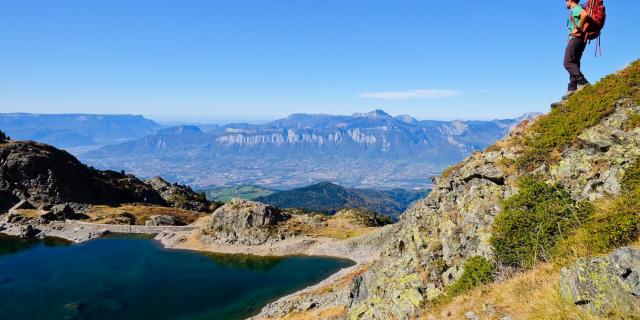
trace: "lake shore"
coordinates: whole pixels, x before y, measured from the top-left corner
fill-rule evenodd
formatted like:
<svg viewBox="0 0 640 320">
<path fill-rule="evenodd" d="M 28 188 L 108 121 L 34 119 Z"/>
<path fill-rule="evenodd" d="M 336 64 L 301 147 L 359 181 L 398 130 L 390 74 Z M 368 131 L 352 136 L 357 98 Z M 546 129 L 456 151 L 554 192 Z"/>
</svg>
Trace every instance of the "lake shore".
<svg viewBox="0 0 640 320">
<path fill-rule="evenodd" d="M 263 319 L 280 318 L 290 313 L 327 312 L 338 312 L 348 305 L 349 291 L 352 278 L 365 271 L 371 263 L 379 257 L 381 245 L 395 226 L 391 225 L 375 229 L 368 233 L 348 239 L 337 239 L 328 237 L 303 235 L 257 245 L 247 245 L 213 242 L 200 232 L 201 223 L 197 222 L 191 225 L 179 227 L 171 226 L 133 226 L 97 224 L 74 221 L 55 221 L 41 224 L 35 223 L 27 224 L 16 222 L 8 222 L 4 220 L 0 223 L 0 233 L 17 236 L 57 237 L 76 243 L 84 242 L 103 237 L 112 233 L 156 234 L 156 238 L 165 248 L 227 254 L 245 254 L 259 256 L 276 256 L 280 257 L 301 255 L 314 256 L 325 256 L 353 260 L 355 265 L 341 270 L 319 283 L 283 297 L 264 306 L 259 314 L 251 319 Z"/>
</svg>

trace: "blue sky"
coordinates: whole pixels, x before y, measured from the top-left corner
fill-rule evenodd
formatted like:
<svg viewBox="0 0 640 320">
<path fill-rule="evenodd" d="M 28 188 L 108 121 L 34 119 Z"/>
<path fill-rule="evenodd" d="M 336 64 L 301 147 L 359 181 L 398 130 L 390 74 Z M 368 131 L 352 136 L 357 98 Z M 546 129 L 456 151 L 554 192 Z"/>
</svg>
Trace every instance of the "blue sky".
<svg viewBox="0 0 640 320">
<path fill-rule="evenodd" d="M 80 113 L 125 113 L 144 114 L 160 119 L 178 118 L 195 120 L 276 118 L 293 113 L 318 113 L 347 114 L 380 108 L 393 115 L 408 114 L 421 119 L 488 119 L 514 117 L 530 111 L 548 112 L 548 104 L 566 91 L 567 74 L 562 65 L 568 13 L 562 1 L 498 1 L 362 0 L 98 0 L 21 0 L 0 2 L 0 112 Z M 603 37 L 604 56 L 593 58 L 593 46 L 588 47 L 583 62 L 583 72 L 592 81 L 621 68 L 640 57 L 640 44 L 637 25 L 640 2 L 636 0 L 606 1 L 609 18 Z"/>
</svg>

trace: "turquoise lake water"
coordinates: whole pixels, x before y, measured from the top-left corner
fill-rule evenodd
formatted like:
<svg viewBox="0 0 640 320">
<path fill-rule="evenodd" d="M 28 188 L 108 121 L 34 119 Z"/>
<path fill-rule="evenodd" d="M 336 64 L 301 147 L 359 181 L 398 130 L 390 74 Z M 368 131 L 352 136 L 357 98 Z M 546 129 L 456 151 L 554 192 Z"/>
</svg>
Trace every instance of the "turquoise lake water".
<svg viewBox="0 0 640 320">
<path fill-rule="evenodd" d="M 123 237 L 100 239 L 81 244 L 72 244 L 56 239 L 28 240 L 0 235 L 0 319 L 242 319 L 258 313 L 262 306 L 278 298 L 319 282 L 342 268 L 353 265 L 353 261 L 321 257 L 264 258 L 251 256 L 207 254 L 187 251 L 163 249 L 156 241 L 138 237 Z"/>
</svg>

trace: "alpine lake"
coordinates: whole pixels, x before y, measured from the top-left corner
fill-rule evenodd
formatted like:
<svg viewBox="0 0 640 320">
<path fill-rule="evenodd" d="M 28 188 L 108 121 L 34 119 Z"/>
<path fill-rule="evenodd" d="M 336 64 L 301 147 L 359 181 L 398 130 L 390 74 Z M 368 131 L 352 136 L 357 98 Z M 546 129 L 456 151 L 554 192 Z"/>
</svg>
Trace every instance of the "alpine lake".
<svg viewBox="0 0 640 320">
<path fill-rule="evenodd" d="M 59 239 L 29 240 L 0 234 L 0 319 L 243 319 L 259 313 L 263 306 L 281 297 L 317 283 L 343 268 L 354 265 L 353 261 L 333 258 L 296 256 L 280 258 L 214 254 L 179 250 L 167 250 L 149 236 L 118 235 L 78 244 L 73 244 Z"/>
</svg>

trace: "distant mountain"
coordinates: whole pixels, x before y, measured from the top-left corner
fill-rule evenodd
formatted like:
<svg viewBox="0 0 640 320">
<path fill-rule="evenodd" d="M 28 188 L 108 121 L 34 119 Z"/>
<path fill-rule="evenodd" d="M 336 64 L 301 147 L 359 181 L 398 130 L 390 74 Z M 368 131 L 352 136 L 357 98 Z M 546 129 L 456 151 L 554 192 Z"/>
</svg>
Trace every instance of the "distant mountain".
<svg viewBox="0 0 640 320">
<path fill-rule="evenodd" d="M 439 173 L 444 167 L 461 160 L 472 152 L 483 149 L 505 136 L 515 124 L 533 115 L 526 115 L 522 118 L 487 121 L 420 121 L 408 116 L 392 117 L 380 109 L 367 113 L 359 113 L 349 116 L 296 114 L 265 124 L 232 124 L 207 127 L 206 133 L 196 126 L 182 126 L 160 130 L 154 134 L 132 141 L 109 146 L 81 155 L 82 159 L 99 168 L 122 169 L 144 176 L 162 175 L 166 178 L 195 186 L 253 184 L 282 189 L 302 186 L 327 180 L 347 186 L 386 188 L 393 187 L 427 187 L 430 177 Z"/>
<path fill-rule="evenodd" d="M 216 187 L 216 188 L 200 190 L 200 191 L 205 193 L 207 199 L 214 201 L 227 203 L 227 202 L 234 198 L 238 198 L 246 200 L 252 200 L 259 197 L 263 196 L 267 196 L 272 194 L 277 191 L 254 185 L 240 185 L 242 186 L 226 187 Z"/>
<path fill-rule="evenodd" d="M 322 182 L 317 184 L 295 189 L 277 192 L 270 195 L 256 198 L 253 200 L 275 206 L 281 208 L 289 208 L 302 209 L 315 212 L 334 213 L 345 208 L 362 208 L 392 217 L 395 220 L 411 203 L 424 197 L 428 194 L 429 190 L 410 191 L 403 189 L 382 190 L 347 188 L 328 182 Z"/>
<path fill-rule="evenodd" d="M 32 140 L 53 145 L 60 148 L 65 148 L 85 146 L 99 146 L 118 143 L 139 138 L 154 133 L 161 126 L 153 121 L 138 115 L 103 115 L 81 114 L 39 114 L 17 113 L 5 113 L 0 115 L 0 128 L 16 140 Z"/>
</svg>

